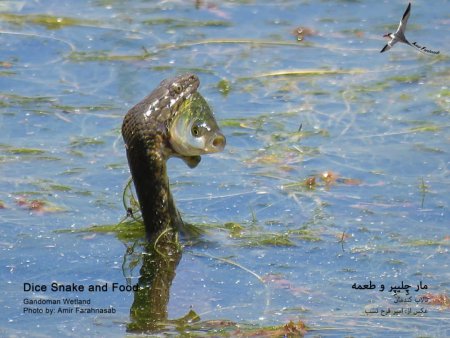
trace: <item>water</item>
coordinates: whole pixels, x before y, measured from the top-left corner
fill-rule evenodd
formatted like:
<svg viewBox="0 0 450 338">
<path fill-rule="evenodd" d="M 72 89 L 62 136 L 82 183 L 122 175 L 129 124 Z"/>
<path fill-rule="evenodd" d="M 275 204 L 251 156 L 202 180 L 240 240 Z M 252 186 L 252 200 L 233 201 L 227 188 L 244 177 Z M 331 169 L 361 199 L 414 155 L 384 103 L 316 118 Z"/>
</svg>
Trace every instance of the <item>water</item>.
<svg viewBox="0 0 450 338">
<path fill-rule="evenodd" d="M 173 193 L 185 220 L 208 229 L 199 243 L 186 242 L 170 291 L 168 318 L 183 318 L 192 308 L 200 317 L 203 329 L 191 328 L 206 335 L 220 329 L 237 335 L 235 325 L 256 330 L 302 320 L 309 328 L 309 336 L 448 336 L 450 332 L 448 303 L 450 272 L 448 261 L 449 237 L 449 110 L 450 94 L 448 2 L 414 3 L 406 34 L 409 40 L 442 52 L 438 57 L 423 55 L 403 44 L 384 54 L 378 53 L 385 44 L 380 35 L 394 30 L 407 4 L 358 1 L 198 2 L 177 1 L 133 2 L 104 1 L 7 1 L 0 5 L 0 121 L 2 128 L 0 147 L 1 254 L 0 325 L 1 336 L 126 336 L 134 297 L 133 292 L 24 292 L 23 283 L 99 285 L 127 284 L 122 266 L 127 255 L 125 245 L 114 234 L 57 232 L 119 222 L 126 215 L 122 205 L 122 192 L 129 175 L 120 129 L 124 113 L 167 77 L 190 70 L 200 75 L 200 91 L 214 109 L 217 119 L 228 139 L 224 153 L 204 156 L 199 167 L 191 171 L 178 159 L 168 161 Z M 116 308 L 115 314 L 24 314 L 24 299 L 59 299 L 76 297 L 90 300 L 93 308 Z M 402 289 L 399 303 L 389 288 L 410 283 L 412 302 Z M 315 31 L 299 42 L 293 34 L 300 25 Z M 353 286 L 374 283 L 377 289 L 357 290 Z M 162 331 L 172 333 L 184 330 L 169 324 Z M 317 185 L 310 188 L 303 181 L 314 176 Z M 135 284 L 140 266 L 130 273 Z M 276 75 L 301 70 L 309 74 Z M 419 302 L 427 294 L 430 302 Z"/>
</svg>

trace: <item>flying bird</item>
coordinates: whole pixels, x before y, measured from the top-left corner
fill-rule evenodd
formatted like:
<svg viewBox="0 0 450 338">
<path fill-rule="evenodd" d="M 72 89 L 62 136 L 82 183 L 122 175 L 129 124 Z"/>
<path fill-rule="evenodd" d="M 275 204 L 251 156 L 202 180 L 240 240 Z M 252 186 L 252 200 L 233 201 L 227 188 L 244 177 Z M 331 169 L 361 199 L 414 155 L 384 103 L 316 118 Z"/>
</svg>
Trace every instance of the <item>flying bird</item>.
<svg viewBox="0 0 450 338">
<path fill-rule="evenodd" d="M 397 29 L 396 33 L 388 33 L 382 36 L 391 39 L 383 48 L 380 53 L 387 51 L 393 47 L 397 42 L 401 42 L 415 48 L 419 51 L 423 53 L 433 54 L 436 55 L 440 53 L 439 51 L 435 51 L 428 48 L 424 46 L 420 46 L 417 42 L 413 42 L 412 44 L 406 39 L 405 34 L 406 26 L 410 15 L 411 7 L 411 3 L 409 3 L 405 11 Z"/>
<path fill-rule="evenodd" d="M 408 19 L 409 19 L 411 7 L 411 3 L 409 3 L 407 7 L 399 24 L 397 31 L 394 33 L 388 33 L 383 36 L 383 37 L 387 37 L 391 39 L 390 40 L 383 48 L 380 52 L 381 53 L 387 51 L 393 47 L 393 45 L 397 43 L 397 42 L 401 42 L 409 45 L 415 47 L 406 39 L 405 34 L 405 32 Z"/>
</svg>

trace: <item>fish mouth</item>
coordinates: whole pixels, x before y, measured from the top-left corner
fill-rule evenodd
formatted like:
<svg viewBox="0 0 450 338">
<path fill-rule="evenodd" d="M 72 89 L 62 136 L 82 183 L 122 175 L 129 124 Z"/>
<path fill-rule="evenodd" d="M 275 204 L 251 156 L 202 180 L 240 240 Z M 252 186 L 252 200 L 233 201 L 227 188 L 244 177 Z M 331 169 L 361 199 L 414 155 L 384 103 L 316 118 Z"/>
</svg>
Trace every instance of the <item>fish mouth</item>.
<svg viewBox="0 0 450 338">
<path fill-rule="evenodd" d="M 187 157 L 196 156 L 221 152 L 225 147 L 226 143 L 226 139 L 224 135 L 220 132 L 216 131 L 212 135 L 204 136 L 200 138 L 196 139 L 191 139 L 191 142 L 185 143 L 176 142 L 170 141 L 172 153 L 168 156 Z"/>
<path fill-rule="evenodd" d="M 206 153 L 215 153 L 220 152 L 224 149 L 226 144 L 226 140 L 225 136 L 221 133 L 216 133 L 209 141 L 207 147 L 204 149 Z"/>
<path fill-rule="evenodd" d="M 220 133 L 217 133 L 211 143 L 215 150 L 218 152 L 222 151 L 225 147 L 226 143 L 226 139 L 224 135 Z"/>
</svg>

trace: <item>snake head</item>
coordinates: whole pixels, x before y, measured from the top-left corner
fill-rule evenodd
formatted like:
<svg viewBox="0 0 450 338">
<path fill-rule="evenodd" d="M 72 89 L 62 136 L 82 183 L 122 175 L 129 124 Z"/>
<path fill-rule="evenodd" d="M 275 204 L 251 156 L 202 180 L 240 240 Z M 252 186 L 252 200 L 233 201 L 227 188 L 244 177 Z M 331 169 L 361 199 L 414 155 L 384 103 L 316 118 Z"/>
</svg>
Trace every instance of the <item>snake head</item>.
<svg viewBox="0 0 450 338">
<path fill-rule="evenodd" d="M 186 73 L 173 78 L 168 79 L 164 80 L 160 83 L 160 88 L 165 88 L 168 92 L 166 95 L 170 100 L 169 104 L 171 108 L 176 108 L 184 99 L 188 98 L 191 94 L 195 93 L 199 86 L 200 82 L 198 78 L 195 74 L 190 73 Z"/>
</svg>

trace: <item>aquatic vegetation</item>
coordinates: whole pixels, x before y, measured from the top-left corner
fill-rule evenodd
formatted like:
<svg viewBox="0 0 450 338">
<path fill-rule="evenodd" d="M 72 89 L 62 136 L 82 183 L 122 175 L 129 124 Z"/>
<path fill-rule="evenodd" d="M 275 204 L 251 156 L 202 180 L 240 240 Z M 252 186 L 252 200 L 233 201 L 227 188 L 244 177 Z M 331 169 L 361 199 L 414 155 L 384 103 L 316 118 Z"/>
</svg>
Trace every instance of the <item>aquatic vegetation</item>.
<svg viewBox="0 0 450 338">
<path fill-rule="evenodd" d="M 187 19 L 169 18 L 153 18 L 155 19 L 150 19 L 142 21 L 143 24 L 152 26 L 157 25 L 162 25 L 167 26 L 168 29 L 175 29 L 197 27 L 228 27 L 232 26 L 232 22 L 228 21 L 218 20 L 210 20 L 204 21 Z"/>
<path fill-rule="evenodd" d="M 243 323 L 233 321 L 224 319 L 212 320 L 201 320 L 201 316 L 191 309 L 186 315 L 178 319 L 168 320 L 159 323 L 158 327 L 160 331 L 181 335 L 188 333 L 197 337 L 208 337 L 212 336 L 219 337 L 302 337 L 311 329 L 300 319 L 295 322 L 291 320 L 287 323 L 283 325 L 262 326 Z M 136 331 L 135 325 L 129 325 L 130 332 Z"/>
<path fill-rule="evenodd" d="M 155 55 L 155 53 L 151 53 L 144 47 L 142 47 L 142 52 L 139 54 L 113 54 L 112 52 L 103 50 L 97 51 L 72 51 L 67 57 L 70 61 L 77 62 L 127 62 L 147 60 Z"/>
<path fill-rule="evenodd" d="M 303 76 L 313 76 L 334 75 L 345 74 L 356 75 L 365 73 L 365 69 L 352 69 L 348 70 L 336 69 L 299 69 L 295 70 L 281 70 L 259 74 L 257 74 L 249 79 L 254 79 L 267 77 L 288 76 L 294 76 L 298 77 Z M 240 78 L 240 80 L 248 79 L 250 78 Z"/>
<path fill-rule="evenodd" d="M 271 246 L 280 247 L 278 246 L 285 247 L 295 246 L 295 243 L 290 239 L 288 234 L 272 234 L 264 232 L 265 233 L 253 234 L 254 235 L 241 236 L 242 242 L 241 240 L 240 245 L 251 247 Z"/>
<path fill-rule="evenodd" d="M 15 94 L 8 93 L 2 92 L 4 93 L 0 93 L 0 105 L 4 107 L 17 106 L 28 106 L 43 103 L 48 104 L 53 104 L 56 100 L 55 98 L 44 96 L 27 96 Z"/>
<path fill-rule="evenodd" d="M 66 229 L 56 230 L 56 233 L 64 233 L 85 234 L 89 233 L 102 234 L 113 234 L 121 241 L 125 243 L 132 243 L 137 241 L 145 237 L 145 229 L 142 222 L 131 219 L 125 219 L 120 222 L 115 224 L 97 225 L 93 225 L 89 227 L 78 229 Z"/>
<path fill-rule="evenodd" d="M 73 148 L 81 148 L 89 146 L 93 146 L 105 144 L 103 143 L 105 142 L 97 137 L 76 137 L 78 138 L 73 138 L 70 142 L 69 146 Z"/>
<path fill-rule="evenodd" d="M 403 93 L 399 95 L 399 100 L 408 101 L 412 99 L 412 96 L 409 94 Z"/>
<path fill-rule="evenodd" d="M 393 81 L 401 83 L 416 83 L 423 79 L 423 76 L 419 74 L 410 74 L 408 75 L 401 75 L 393 76 L 388 78 L 387 81 Z"/>
<path fill-rule="evenodd" d="M 442 149 L 437 147 L 428 147 L 423 144 L 415 144 L 414 146 L 417 150 L 425 152 L 433 153 L 438 154 L 443 154 L 446 152 Z"/>
<path fill-rule="evenodd" d="M 360 93 L 380 92 L 381 92 L 385 91 L 393 85 L 388 82 L 389 81 L 379 81 L 372 84 L 366 85 L 357 85 L 353 86 L 353 90 Z"/>
<path fill-rule="evenodd" d="M 421 206 L 423 209 L 424 205 L 425 197 L 428 192 L 429 192 L 429 187 L 425 182 L 423 178 L 423 176 L 420 181 L 419 187 L 422 198 L 421 199 Z"/>
<path fill-rule="evenodd" d="M 3 147 L 2 151 L 3 151 L 10 154 L 17 155 L 41 155 L 46 153 L 46 151 L 41 149 L 31 148 L 16 148 L 8 146 L 3 146 L 2 149 Z"/>
<path fill-rule="evenodd" d="M 413 132 L 438 132 L 442 130 L 442 127 L 437 125 L 425 125 L 423 126 L 410 128 L 410 131 Z"/>
<path fill-rule="evenodd" d="M 241 224 L 233 222 L 229 222 L 224 224 L 224 227 L 229 230 L 229 236 L 233 238 L 238 238 L 242 237 L 244 229 L 245 229 Z"/>
<path fill-rule="evenodd" d="M 450 97 L 450 89 L 445 88 L 441 90 L 438 95 L 440 97 Z"/>
<path fill-rule="evenodd" d="M 16 75 L 16 72 L 14 71 L 0 71 L 0 76 L 11 76 Z"/>
<path fill-rule="evenodd" d="M 163 44 L 159 47 L 159 51 L 180 49 L 192 47 L 200 45 L 227 44 L 240 44 L 258 46 L 282 46 L 299 47 L 299 44 L 295 42 L 283 41 L 269 40 L 247 39 L 204 39 L 206 40 L 201 40 L 181 43 L 177 44 Z"/>
<path fill-rule="evenodd" d="M 75 168 L 70 168 L 63 171 L 60 175 L 69 176 L 73 175 L 77 175 L 87 170 L 84 168 L 77 168 L 73 167 Z M 71 153 L 72 155 L 72 152 Z"/>
<path fill-rule="evenodd" d="M 233 333 L 233 336 L 238 337 L 302 337 L 308 332 L 308 328 L 305 323 L 300 320 L 296 323 L 291 320 L 287 324 L 280 326 L 272 326 L 260 328 L 243 330 L 244 329 L 239 329 Z"/>
<path fill-rule="evenodd" d="M 294 230 L 290 230 L 289 233 L 290 237 L 303 241 L 310 242 L 317 242 L 322 241 L 321 237 L 321 232 L 317 230 L 310 229 L 306 227 L 301 228 L 303 229 Z"/>
<path fill-rule="evenodd" d="M 39 192 L 42 193 L 47 192 L 51 193 L 56 192 L 69 192 L 73 191 L 72 187 L 69 186 L 64 184 L 56 183 L 55 181 L 47 179 L 39 179 L 34 181 L 30 182 L 30 184 L 36 186 Z"/>
<path fill-rule="evenodd" d="M 217 87 L 220 93 L 226 96 L 228 95 L 231 89 L 231 85 L 229 81 L 225 79 L 222 79 L 217 83 Z"/>
<path fill-rule="evenodd" d="M 411 240 L 407 241 L 404 245 L 412 247 L 417 247 L 436 246 L 443 246 L 447 247 L 450 246 L 449 242 L 444 240 L 424 239 L 414 239 L 416 240 Z"/>
<path fill-rule="evenodd" d="M 32 159 L 44 161 L 60 161 L 59 157 L 52 155 L 47 151 L 42 149 L 34 148 L 26 148 L 16 147 L 8 145 L 0 145 L 0 152 L 4 152 L 5 156 L 0 157 L 0 162 L 17 162 L 22 160 L 26 158 L 30 160 Z"/>
<path fill-rule="evenodd" d="M 11 23 L 16 25 L 33 24 L 40 25 L 45 27 L 51 30 L 60 29 L 69 26 L 94 26 L 99 25 L 99 21 L 67 17 L 59 16 L 55 16 L 47 14 L 24 14 L 0 13 L 0 20 L 2 21 Z"/>
</svg>

